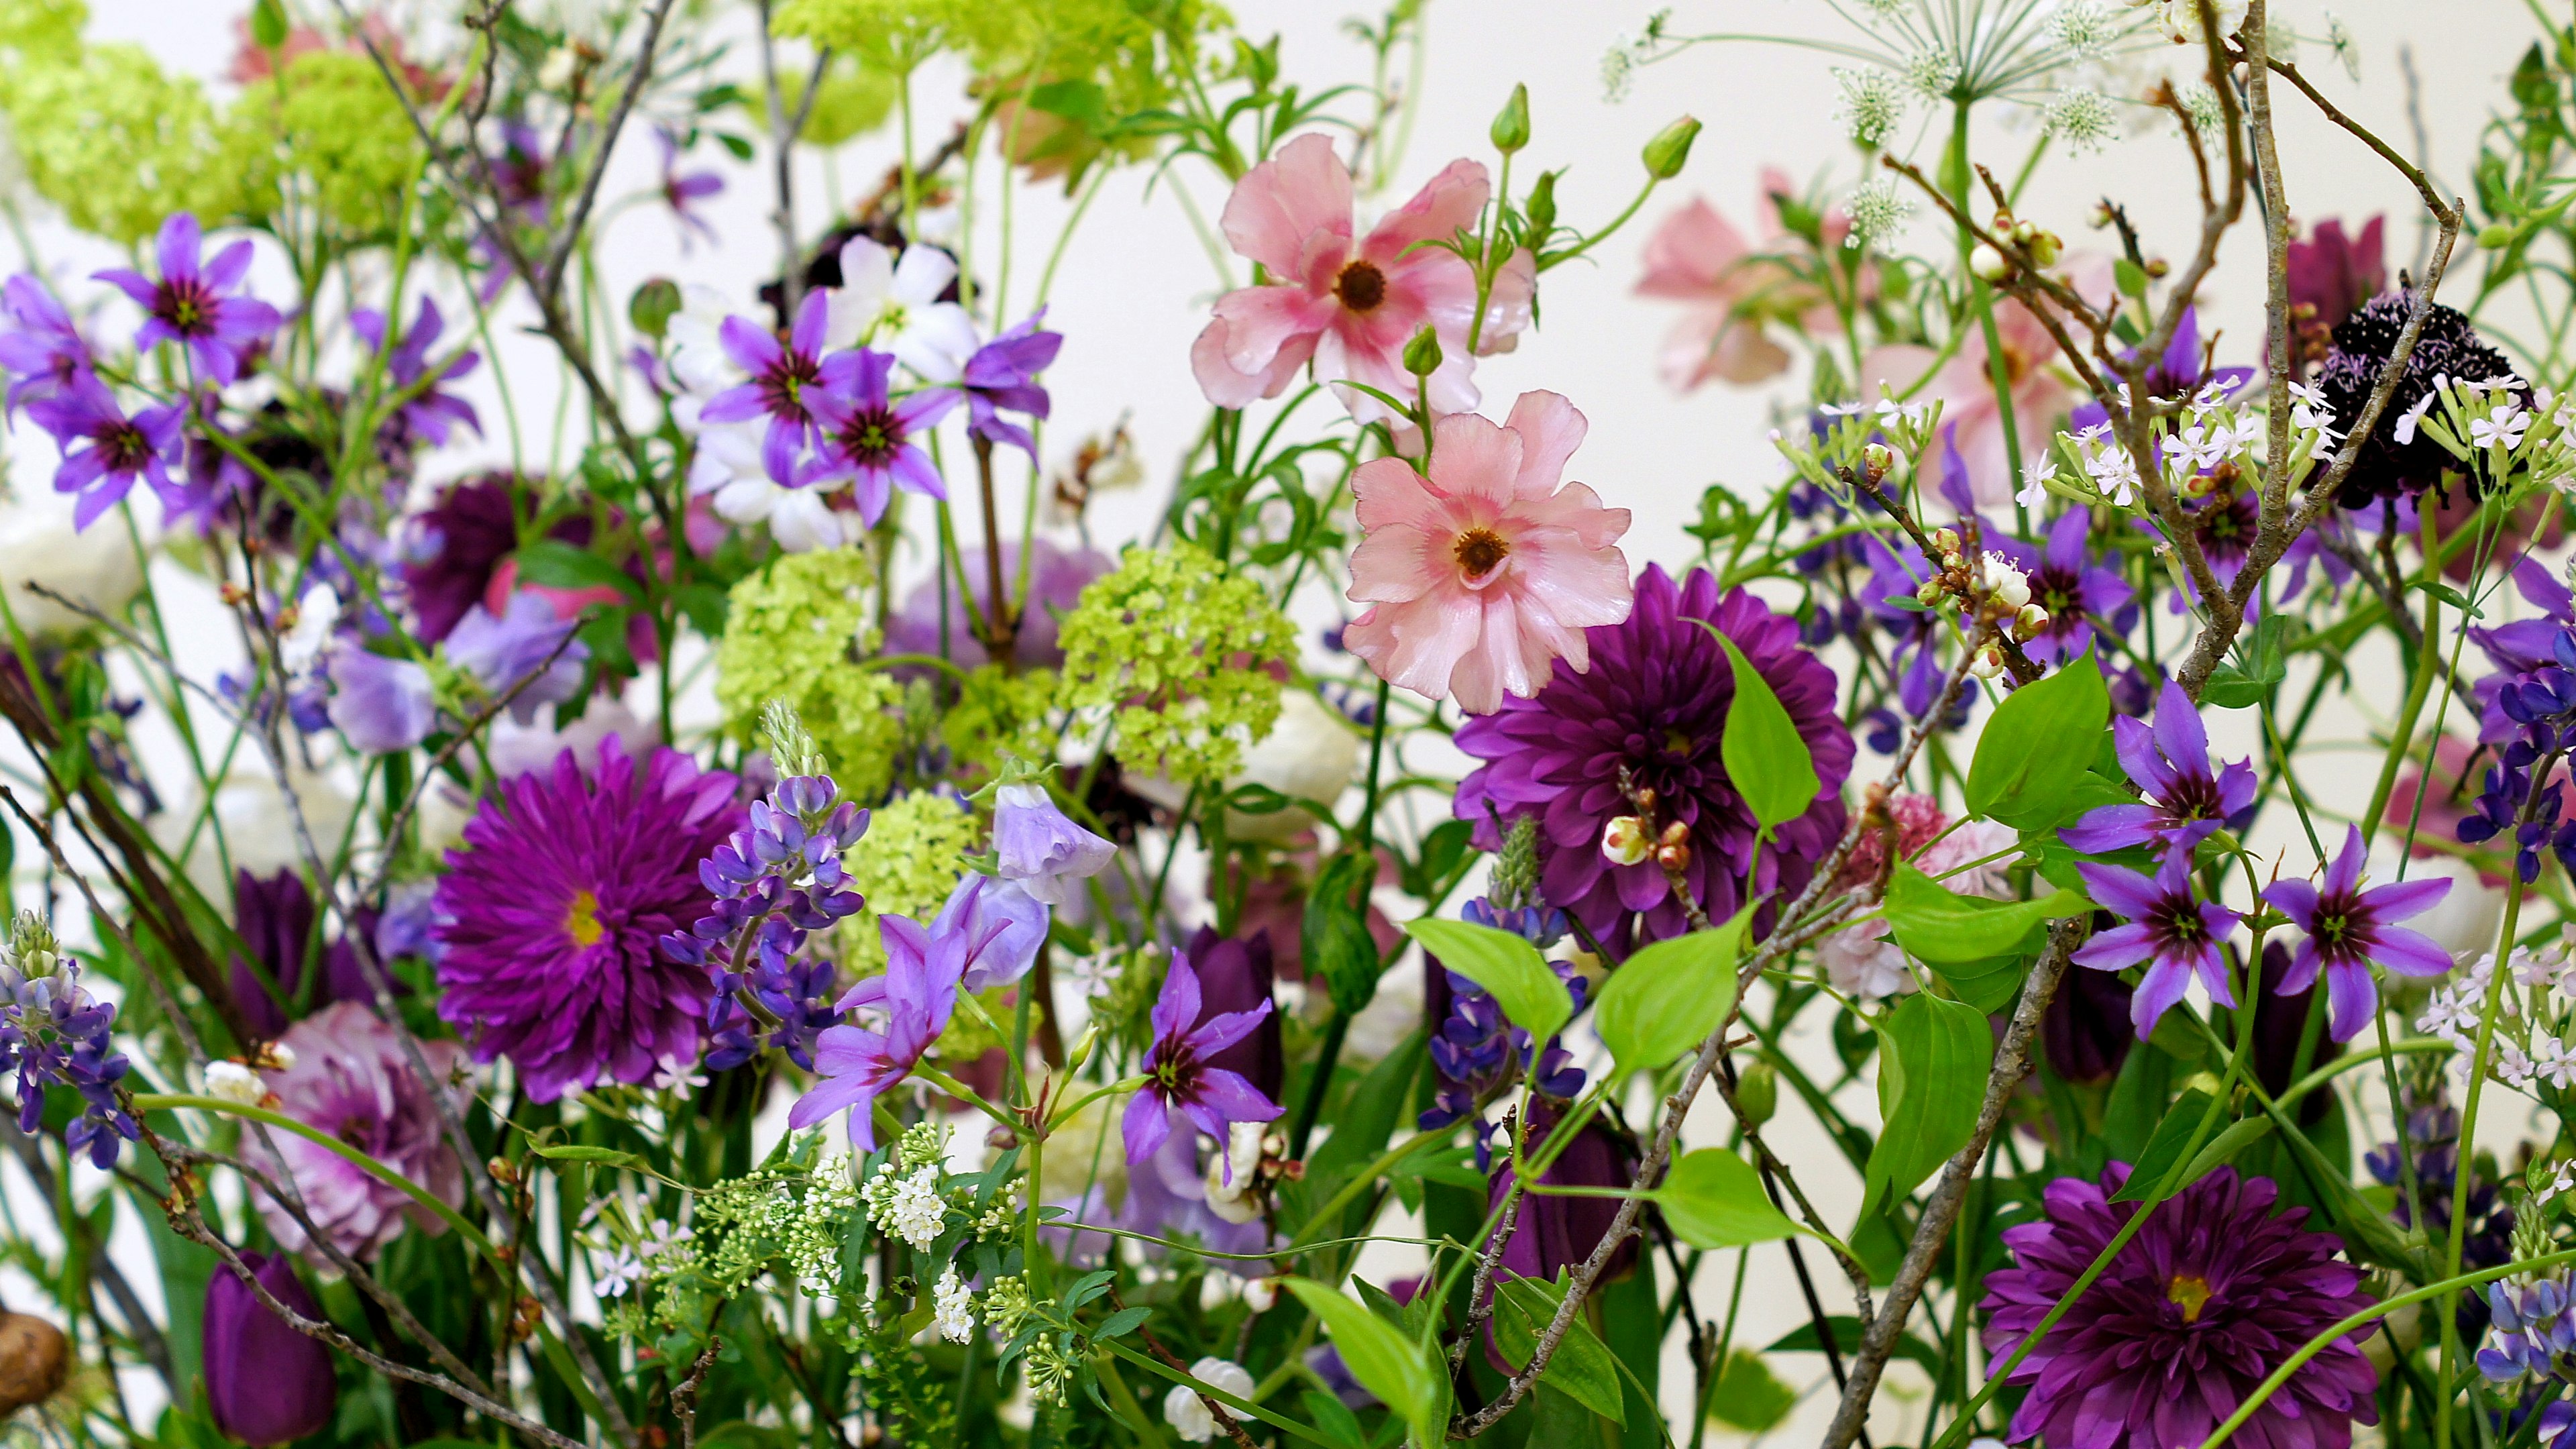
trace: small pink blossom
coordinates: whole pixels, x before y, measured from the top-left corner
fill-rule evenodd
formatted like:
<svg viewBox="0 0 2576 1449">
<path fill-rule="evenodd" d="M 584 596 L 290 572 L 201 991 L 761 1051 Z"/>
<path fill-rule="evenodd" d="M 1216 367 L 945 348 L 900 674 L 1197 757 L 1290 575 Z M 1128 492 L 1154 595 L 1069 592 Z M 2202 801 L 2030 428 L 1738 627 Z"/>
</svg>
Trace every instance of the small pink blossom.
<svg viewBox="0 0 2576 1449">
<path fill-rule="evenodd" d="M 1664 343 L 1659 365 L 1669 386 L 1690 392 L 1714 378 L 1738 385 L 1759 383 L 1788 369 L 1791 356 L 1764 332 L 1768 320 L 1795 322 L 1810 336 L 1831 336 L 1840 330 L 1840 317 L 1819 290 L 1779 258 L 1787 246 L 1802 246 L 1779 222 L 1777 197 L 1792 192 L 1787 175 L 1769 168 L 1762 175 L 1762 247 L 1758 252 L 1723 214 L 1699 197 L 1666 218 L 1647 243 L 1637 294 L 1682 302 L 1687 307 Z M 1837 246 L 1849 229 L 1849 218 L 1837 210 L 1826 217 L 1823 234 L 1828 246 Z M 1863 288 L 1874 288 L 1873 278 L 1863 275 Z"/>
<path fill-rule="evenodd" d="M 1548 682 L 1554 659 L 1565 658 L 1579 674 L 1590 667 L 1584 628 L 1624 622 L 1633 599 L 1628 564 L 1614 544 L 1631 523 L 1629 510 L 1605 508 L 1586 484 L 1559 484 L 1565 464 L 1586 433 L 1585 418 L 1557 393 L 1534 392 L 1521 395 L 1503 426 L 1469 412 L 1437 418 L 1428 479 L 1399 456 L 1375 459 L 1357 469 L 1353 485 L 1363 540 L 1352 554 L 1350 600 L 1373 605 L 1347 627 L 1344 644 L 1390 682 L 1436 700 L 1454 695 L 1465 711 L 1481 714 L 1499 710 L 1505 695 L 1533 696 Z"/>
<path fill-rule="evenodd" d="M 2017 836 L 2010 828 L 1992 822 L 1972 821 L 1951 829 L 1951 822 L 1931 796 L 1910 793 L 1891 796 L 1887 808 L 1895 827 L 1897 856 L 1959 895 L 2005 898 L 2009 895 L 2006 871 Z M 1879 1000 L 1913 988 L 1902 949 L 1886 936 L 1885 922 L 1875 920 L 1837 930 L 1819 941 L 1819 957 L 1834 988 L 1863 1001 Z M 1885 865 L 1886 836 L 1875 829 L 1860 836 L 1837 878 L 1838 888 L 1874 887 Z"/>
<path fill-rule="evenodd" d="M 1485 167 L 1463 158 L 1448 165 L 1405 205 L 1357 240 L 1352 177 L 1326 136 L 1310 133 L 1290 141 L 1240 179 L 1223 212 L 1221 228 L 1237 253 L 1260 264 L 1272 283 L 1241 288 L 1218 299 L 1213 320 L 1192 346 L 1192 366 L 1205 395 L 1218 406 L 1236 408 L 1282 393 L 1300 368 L 1311 362 L 1318 381 L 1362 383 L 1404 399 L 1415 390 L 1400 358 L 1406 343 L 1427 324 L 1434 328 L 1444 351 L 1443 365 L 1429 377 L 1429 403 L 1436 414 L 1467 411 L 1480 401 L 1471 379 L 1475 352 L 1507 351 L 1530 320 L 1536 269 L 1524 251 L 1498 274 L 1475 349 L 1468 342 L 1477 309 L 1475 272 L 1461 257 L 1437 245 L 1477 222 L 1491 191 Z M 1398 421 L 1385 405 L 1353 388 L 1335 389 L 1360 421 Z"/>
</svg>

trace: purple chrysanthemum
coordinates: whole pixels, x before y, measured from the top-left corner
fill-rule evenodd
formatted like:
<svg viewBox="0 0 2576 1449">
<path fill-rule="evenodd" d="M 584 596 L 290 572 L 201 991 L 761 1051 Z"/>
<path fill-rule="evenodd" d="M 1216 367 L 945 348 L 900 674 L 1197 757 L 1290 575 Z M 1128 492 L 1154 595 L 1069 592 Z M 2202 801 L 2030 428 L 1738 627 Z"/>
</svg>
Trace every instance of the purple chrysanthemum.
<svg viewBox="0 0 2576 1449">
<path fill-rule="evenodd" d="M 2200 901 L 2193 893 L 2188 852 L 2168 854 L 2154 879 L 2120 867 L 2080 861 L 2076 868 L 2096 901 L 2124 919 L 2124 924 L 2098 934 L 2071 958 L 2075 964 L 2099 970 L 2120 970 L 2143 962 L 2147 968 L 2130 1005 L 2138 1038 L 2147 1039 L 2160 1016 L 2178 1002 L 2196 975 L 2219 1005 L 2235 1007 L 2220 946 L 2243 918 L 2215 901 Z"/>
<path fill-rule="evenodd" d="M 2128 776 L 2148 797 L 2144 803 L 2101 806 L 2087 813 L 2077 824 L 2060 831 L 2064 843 L 2081 853 L 2098 855 L 2141 845 L 2185 855 L 2220 828 L 2243 829 L 2253 808 L 2258 783 L 2248 760 L 2212 767 L 2206 731 L 2190 698 L 2176 685 L 2168 681 L 2161 690 L 2153 725 L 2123 716 L 2112 720 L 2117 757 Z"/>
<path fill-rule="evenodd" d="M 2360 830 L 2350 826 L 2346 844 L 2326 872 L 2322 887 L 2303 880 L 2284 880 L 2269 886 L 2262 895 L 2306 935 L 2279 990 L 2285 995 L 2309 988 L 2322 968 L 2327 979 L 2333 1040 L 2350 1041 L 2374 1012 L 2378 999 L 2369 967 L 2374 961 L 2397 974 L 2420 977 L 2441 975 L 2452 969 L 2450 954 L 2426 936 L 2393 925 L 2437 905 L 2449 891 L 2451 880 L 2439 877 L 2394 883 L 2364 892 L 2360 887 L 2365 850 Z"/>
<path fill-rule="evenodd" d="M 1999 545 L 2009 559 L 2026 572 L 2032 601 L 2047 611 L 2050 621 L 2023 646 L 2031 658 L 2047 663 L 2076 659 L 2091 645 L 2097 627 L 2122 632 L 2134 616 L 2131 589 L 2115 570 L 2102 566 L 2086 546 L 2091 517 L 2087 510 L 2073 508 L 2052 526 L 2044 549 L 2006 540 Z"/>
<path fill-rule="evenodd" d="M 5 314 L 11 327 L 0 335 L 0 368 L 11 375 L 5 406 L 12 411 L 31 397 L 51 396 L 68 388 L 75 378 L 88 373 L 92 362 L 88 348 L 62 304 L 33 277 L 24 273 L 13 276 L 0 289 L 0 314 Z"/>
<path fill-rule="evenodd" d="M 919 440 L 958 403 L 958 393 L 945 389 L 926 389 L 897 400 L 891 395 L 890 380 L 894 354 L 859 348 L 855 353 L 855 369 L 847 384 L 814 396 L 813 407 L 823 435 L 819 453 L 798 483 L 803 484 L 846 478 L 854 480 L 854 494 L 861 519 L 871 527 L 885 511 L 893 485 L 940 500 L 946 498 L 944 480 Z"/>
<path fill-rule="evenodd" d="M 457 354 L 432 376 L 428 357 L 444 330 L 444 318 L 433 299 L 424 298 L 414 323 L 384 359 L 387 377 L 396 391 L 410 394 L 394 414 L 394 421 L 404 435 L 417 437 L 436 447 L 447 443 L 455 426 L 461 425 L 480 435 L 479 417 L 470 402 L 440 390 L 440 385 L 472 373 L 479 364 L 480 354 L 468 349 Z M 384 352 L 388 322 L 383 313 L 362 308 L 351 315 L 351 328 L 375 350 Z"/>
<path fill-rule="evenodd" d="M 185 347 L 202 371 L 219 385 L 235 381 L 249 355 L 278 327 L 281 319 L 275 308 L 253 297 L 230 295 L 241 284 L 253 257 L 249 240 L 238 240 L 201 265 L 201 230 L 194 215 L 179 211 L 166 219 L 157 237 L 156 254 L 161 276 L 158 282 L 128 269 L 110 269 L 94 274 L 123 291 L 147 311 L 147 319 L 134 338 L 138 352 L 168 341 Z"/>
<path fill-rule="evenodd" d="M 148 407 L 128 418 L 110 391 L 92 374 L 80 373 L 61 392 L 29 402 L 27 414 L 56 438 L 64 452 L 53 482 L 56 492 L 78 495 L 74 519 L 76 529 L 84 529 L 125 498 L 139 478 L 167 499 L 178 489 L 169 467 L 180 459 L 184 409 L 178 403 Z"/>
<path fill-rule="evenodd" d="M 2166 1202 L 2005 1380 L 2030 1387 L 2005 1436 L 2015 1443 L 2038 1437 L 2055 1449 L 2196 1449 L 2281 1363 L 2323 1329 L 2371 1303 L 2356 1269 L 2335 1260 L 2338 1238 L 2304 1229 L 2305 1208 L 2273 1215 L 2277 1185 L 2222 1167 Z M 2059 1177 L 2044 1192 L 2046 1219 L 2009 1228 L 2003 1236 L 2018 1265 L 1988 1277 L 1986 1350 L 1997 1362 L 2021 1345 L 2141 1205 L 2108 1201 L 2131 1174 L 2127 1164 L 2113 1163 L 2098 1183 Z M 2248 1449 L 2348 1449 L 2352 1422 L 2376 1423 L 2376 1372 L 2350 1334 L 2304 1364 L 2235 1433 L 2229 1443 Z"/>
<path fill-rule="evenodd" d="M 1720 746 L 1735 683 L 1728 659 L 1702 620 L 1733 640 L 1778 696 L 1811 752 L 1822 789 L 1805 813 L 1781 826 L 1761 853 L 1753 893 L 1795 894 L 1841 835 L 1846 819 L 1840 792 L 1856 749 L 1836 710 L 1838 685 L 1832 670 L 1800 645 L 1798 624 L 1740 588 L 1721 593 L 1712 574 L 1696 569 L 1678 586 L 1659 566 L 1649 566 L 1636 582 L 1633 611 L 1626 622 L 1587 629 L 1593 667 L 1582 675 L 1561 672 L 1533 698 L 1507 698 L 1499 712 L 1466 720 L 1455 737 L 1462 751 L 1488 762 L 1467 777 L 1456 796 L 1456 816 L 1476 822 L 1476 844 L 1489 851 L 1502 848 L 1495 821 L 1533 812 L 1539 816 L 1540 894 L 1615 952 L 1688 932 L 1688 922 L 1657 865 L 1614 865 L 1599 850 L 1603 827 L 1633 809 L 1620 790 L 1619 769 L 1656 793 L 1660 816 L 1689 826 L 1691 857 L 1684 874 L 1711 919 L 1728 917 L 1745 901 L 1757 824 L 1720 762 Z"/>
<path fill-rule="evenodd" d="M 478 1062 L 508 1055 L 530 1100 L 549 1101 L 605 1078 L 635 1084 L 652 1078 L 666 1062 L 687 1062 L 697 1049 L 711 986 L 706 969 L 676 960 L 659 944 L 662 936 L 688 927 L 711 903 L 698 866 L 737 824 L 734 775 L 700 769 L 685 753 L 659 747 L 640 765 L 612 738 L 602 743 L 595 781 L 568 750 L 550 770 L 532 771 L 505 782 L 465 830 L 465 848 L 447 852 L 448 872 L 438 886 L 440 1014 L 467 1038 Z"/>
</svg>

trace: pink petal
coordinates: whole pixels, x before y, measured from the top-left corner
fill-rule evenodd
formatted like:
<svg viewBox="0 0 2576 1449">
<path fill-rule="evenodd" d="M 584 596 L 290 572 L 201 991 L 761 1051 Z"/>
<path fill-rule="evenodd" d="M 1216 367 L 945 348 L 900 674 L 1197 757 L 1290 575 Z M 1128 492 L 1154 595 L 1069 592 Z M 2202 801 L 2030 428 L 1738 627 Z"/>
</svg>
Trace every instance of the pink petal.
<svg viewBox="0 0 2576 1449">
<path fill-rule="evenodd" d="M 1360 603 L 1407 603 L 1423 595 L 1456 571 L 1447 555 L 1447 538 L 1397 524 L 1368 534 L 1348 558 L 1353 581 L 1345 597 Z"/>
<path fill-rule="evenodd" d="M 1493 280 L 1488 294 L 1486 311 L 1474 350 L 1479 357 L 1514 351 L 1520 334 L 1534 321 L 1537 275 L 1534 254 L 1525 246 L 1514 252 Z"/>
<path fill-rule="evenodd" d="M 1567 462 L 1586 436 L 1589 422 L 1562 394 L 1546 391 L 1531 391 L 1516 399 L 1504 425 L 1521 439 L 1522 461 L 1514 489 L 1524 499 L 1543 498 L 1556 493 Z"/>
<path fill-rule="evenodd" d="M 1381 219 L 1361 245 L 1361 254 L 1385 266 L 1419 242 L 1445 240 L 1477 221 L 1491 192 L 1488 174 L 1482 163 L 1463 158 L 1451 162 L 1398 210 Z"/>
<path fill-rule="evenodd" d="M 1406 460 L 1398 457 L 1380 457 L 1361 465 L 1352 476 L 1356 519 L 1365 533 L 1392 526 L 1409 526 L 1428 532 L 1446 532 L 1452 521 L 1452 512 Z"/>
<path fill-rule="evenodd" d="M 1597 495 L 1586 484 L 1569 484 L 1555 494 L 1540 498 L 1524 497 L 1513 505 L 1507 517 L 1519 526 L 1558 529 L 1571 533 L 1583 548 L 1595 550 L 1609 547 L 1625 534 L 1633 519 L 1629 510 L 1603 507 Z"/>
<path fill-rule="evenodd" d="M 1476 645 L 1482 626 L 1482 610 L 1460 590 L 1442 589 L 1405 604 L 1377 605 L 1345 629 L 1344 645 L 1390 682 L 1434 700 L 1448 697 L 1457 661 Z"/>
<path fill-rule="evenodd" d="M 1651 237 L 1644 252 L 1644 273 L 1635 289 L 1639 295 L 1686 299 L 1699 298 L 1720 291 L 1720 279 L 1746 255 L 1748 248 L 1741 234 L 1703 198 L 1696 197 L 1687 205 L 1668 216 Z"/>
<path fill-rule="evenodd" d="M 1310 235 L 1328 230 L 1346 238 L 1352 234 L 1352 186 L 1350 174 L 1325 134 L 1311 133 L 1291 139 L 1269 160 L 1251 168 L 1237 184 L 1223 212 L 1220 225 L 1235 251 L 1283 277 L 1296 277 Z"/>
<path fill-rule="evenodd" d="M 1193 343 L 1191 359 L 1194 376 L 1208 400 L 1215 406 L 1241 409 L 1259 398 L 1279 396 L 1313 353 L 1314 338 L 1301 336 L 1282 348 L 1265 371 L 1245 374 L 1228 363 L 1227 324 L 1221 319 L 1212 321 Z"/>
<path fill-rule="evenodd" d="M 1515 480 L 1522 472 L 1524 449 L 1520 435 L 1474 413 L 1460 412 L 1437 418 L 1434 423 L 1431 480 L 1447 497 L 1472 499 L 1488 504 L 1497 514 L 1513 502 Z"/>
</svg>

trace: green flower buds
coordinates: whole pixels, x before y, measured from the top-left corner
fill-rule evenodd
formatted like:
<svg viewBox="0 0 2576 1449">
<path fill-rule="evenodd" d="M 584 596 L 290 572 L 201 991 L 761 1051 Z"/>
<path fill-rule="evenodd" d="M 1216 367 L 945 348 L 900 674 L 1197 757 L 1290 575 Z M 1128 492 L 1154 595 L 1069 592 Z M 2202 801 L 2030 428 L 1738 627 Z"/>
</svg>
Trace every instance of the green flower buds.
<svg viewBox="0 0 2576 1449">
<path fill-rule="evenodd" d="M 1702 125 L 1693 117 L 1686 116 L 1668 126 L 1648 142 L 1642 153 L 1645 166 L 1650 175 L 1657 180 L 1670 179 L 1679 173 L 1686 164 L 1691 147 Z"/>
<path fill-rule="evenodd" d="M 1409 373 L 1419 376 L 1426 376 L 1438 370 L 1444 361 L 1444 353 L 1433 327 L 1425 326 L 1406 345 L 1402 354 L 1403 364 Z"/>
<path fill-rule="evenodd" d="M 1527 145 L 1530 135 L 1527 87 L 1523 84 L 1516 85 L 1508 101 L 1492 122 L 1489 133 L 1491 141 L 1497 151 L 1509 156 Z"/>
</svg>

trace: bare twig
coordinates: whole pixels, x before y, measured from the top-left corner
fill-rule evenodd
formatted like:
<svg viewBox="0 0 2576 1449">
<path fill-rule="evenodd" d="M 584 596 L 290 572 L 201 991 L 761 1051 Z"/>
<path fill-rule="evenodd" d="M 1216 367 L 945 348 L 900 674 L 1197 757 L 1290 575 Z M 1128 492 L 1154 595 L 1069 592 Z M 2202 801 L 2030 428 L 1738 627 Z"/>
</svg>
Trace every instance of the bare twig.
<svg viewBox="0 0 2576 1449">
<path fill-rule="evenodd" d="M 596 201 L 596 197 L 623 128 L 652 72 L 664 24 L 676 0 L 657 0 L 647 16 L 644 34 L 625 88 L 596 141 L 590 167 L 548 260 L 539 274 L 546 297 L 559 304 L 564 276 Z"/>
</svg>

